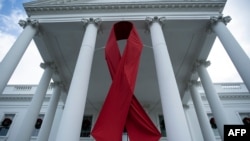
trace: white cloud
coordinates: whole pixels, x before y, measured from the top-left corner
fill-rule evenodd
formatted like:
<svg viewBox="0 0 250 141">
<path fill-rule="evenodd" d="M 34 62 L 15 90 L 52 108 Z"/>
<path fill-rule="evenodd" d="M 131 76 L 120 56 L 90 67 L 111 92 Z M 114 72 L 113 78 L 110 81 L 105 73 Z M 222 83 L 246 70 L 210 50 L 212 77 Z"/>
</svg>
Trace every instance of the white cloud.
<svg viewBox="0 0 250 141">
<path fill-rule="evenodd" d="M 22 19 L 26 19 L 27 17 L 25 13 L 20 9 L 13 9 L 10 14 L 11 15 L 6 15 L 0 14 L 0 21 L 1 25 L 0 30 L 3 32 L 10 33 L 15 35 L 21 32 L 22 30 L 22 29 L 18 24 L 19 20 Z"/>
<path fill-rule="evenodd" d="M 42 61 L 42 60 L 36 46 L 33 41 L 32 41 L 23 56 L 19 63 L 10 80 L 8 84 L 38 84 L 40 78 L 43 71 L 39 66 Z M 25 12 L 20 9 L 15 8 L 13 9 L 12 9 L 9 15 L 0 14 L 0 61 L 3 61 L 2 60 L 9 50 L 23 29 L 18 25 L 18 21 L 21 19 L 25 20 L 27 16 L 26 16 Z M 1 0 L 0 1 L 0 6 L 3 1 Z"/>
<path fill-rule="evenodd" d="M 26 17 L 25 13 L 21 10 L 19 9 L 15 9 L 11 11 L 10 15 L 8 15 L 0 14 L 0 44 L 1 42 L 0 47 L 1 48 L 0 55 L 0 61 L 1 61 L 11 47 L 15 40 L 18 35 L 22 30 L 22 28 L 18 25 L 18 21 L 21 19 L 25 19 Z"/>
<path fill-rule="evenodd" d="M 5 0 L 0 0 L 0 10 L 1 10 L 3 6 L 3 1 Z"/>
</svg>

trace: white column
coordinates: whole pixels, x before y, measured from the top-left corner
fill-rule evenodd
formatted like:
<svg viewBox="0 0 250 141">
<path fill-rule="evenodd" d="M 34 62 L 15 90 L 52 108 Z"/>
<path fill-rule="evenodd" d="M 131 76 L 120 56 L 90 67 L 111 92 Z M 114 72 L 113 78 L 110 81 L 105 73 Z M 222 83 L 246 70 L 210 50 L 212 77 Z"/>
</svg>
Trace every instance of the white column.
<svg viewBox="0 0 250 141">
<path fill-rule="evenodd" d="M 81 128 L 84 112 L 87 95 L 88 88 L 91 69 L 96 40 L 98 28 L 96 24 L 96 20 L 90 19 L 89 23 L 86 25 L 86 29 L 77 61 L 68 94 L 67 99 L 65 105 L 65 107 L 60 124 L 57 136 L 56 141 L 79 141 L 80 139 L 80 134 Z"/>
<path fill-rule="evenodd" d="M 163 112 L 167 134 L 167 140 L 172 141 L 191 141 L 191 137 L 185 116 L 184 110 L 182 104 L 179 91 L 177 85 L 176 80 L 170 59 L 169 53 L 168 52 L 167 47 L 163 33 L 162 28 L 157 17 L 153 18 L 155 19 L 148 18 L 151 37 L 152 41 L 154 57 L 156 66 L 156 69 L 158 81 L 160 93 Z"/>
<path fill-rule="evenodd" d="M 27 24 L 24 29 L 20 36 L 19 36 L 6 55 L 0 63 L 0 93 L 1 95 L 8 82 L 18 64 L 27 48 L 30 42 L 36 33 L 37 31 L 37 27 L 38 23 L 36 22 L 32 22 L 34 23 L 27 23 Z"/>
<path fill-rule="evenodd" d="M 218 36 L 225 49 L 236 68 L 249 91 L 250 91 L 250 60 L 246 53 L 244 51 L 231 33 L 226 26 L 224 22 L 226 22 L 230 21 L 230 17 L 226 17 L 221 19 L 215 18 L 211 19 L 214 20 L 212 25 L 212 29 Z"/>
<path fill-rule="evenodd" d="M 53 84 L 54 88 L 52 96 L 49 103 L 48 108 L 46 113 L 40 130 L 37 138 L 37 141 L 48 141 L 49 136 L 53 122 L 57 107 L 61 91 L 61 87 L 58 85 L 61 85 L 57 82 L 56 82 L 54 83 Z"/>
<path fill-rule="evenodd" d="M 224 139 L 224 125 L 229 124 L 229 120 L 228 120 L 224 109 L 219 97 L 218 93 L 217 93 L 215 88 L 208 73 L 206 69 L 207 66 L 210 65 L 210 62 L 200 61 L 196 63 L 197 67 L 197 71 L 198 73 L 202 84 L 208 101 L 212 111 L 214 117 L 222 139 L 223 137 Z"/>
<path fill-rule="evenodd" d="M 40 111 L 42 104 L 48 88 L 52 75 L 52 68 L 51 63 L 44 63 L 46 64 L 41 64 L 41 67 L 44 67 L 45 70 L 40 81 L 35 93 L 25 115 L 22 123 L 20 127 L 19 133 L 17 135 L 15 141 L 19 141 L 17 140 L 24 141 L 29 141 L 32 134 L 33 129 Z"/>
<path fill-rule="evenodd" d="M 190 91 L 193 102 L 196 112 L 201 129 L 204 141 L 216 141 L 215 137 L 210 124 L 209 125 L 209 120 L 207 114 L 204 109 L 204 105 L 203 105 L 201 97 L 197 90 L 196 86 L 198 82 L 195 81 L 190 83 Z"/>
</svg>

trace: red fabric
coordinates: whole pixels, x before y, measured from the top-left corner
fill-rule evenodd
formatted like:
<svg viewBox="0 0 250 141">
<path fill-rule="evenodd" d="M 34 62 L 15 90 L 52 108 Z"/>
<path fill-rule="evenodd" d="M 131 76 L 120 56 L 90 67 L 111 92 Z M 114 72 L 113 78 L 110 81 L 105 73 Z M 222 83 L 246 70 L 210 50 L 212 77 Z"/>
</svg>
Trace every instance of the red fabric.
<svg viewBox="0 0 250 141">
<path fill-rule="evenodd" d="M 121 141 L 124 128 L 127 130 L 130 140 L 131 141 L 158 141 L 161 136 L 160 132 L 158 130 L 150 119 L 145 112 L 142 107 L 133 94 L 135 86 L 136 79 L 142 48 L 143 47 L 139 37 L 132 23 L 128 22 L 119 22 L 114 25 L 110 34 L 105 50 L 106 58 L 110 73 L 113 81 L 103 106 L 96 123 L 92 131 L 92 136 L 98 141 Z M 121 56 L 116 40 L 127 39 L 127 43 L 124 52 L 122 56 Z"/>
</svg>

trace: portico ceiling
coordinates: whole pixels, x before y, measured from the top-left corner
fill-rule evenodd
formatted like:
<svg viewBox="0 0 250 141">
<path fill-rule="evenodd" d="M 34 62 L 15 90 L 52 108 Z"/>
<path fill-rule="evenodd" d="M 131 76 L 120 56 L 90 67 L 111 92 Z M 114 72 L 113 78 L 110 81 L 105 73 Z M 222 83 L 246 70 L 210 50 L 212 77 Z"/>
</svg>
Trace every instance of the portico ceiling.
<svg viewBox="0 0 250 141">
<path fill-rule="evenodd" d="M 141 14 L 145 7 L 142 11 L 132 14 L 129 12 L 126 16 L 126 13 L 120 16 L 115 13 L 112 19 L 112 12 L 108 11 L 106 14 L 101 12 L 99 14 L 76 14 L 71 11 L 67 14 L 60 14 L 58 10 L 55 10 L 57 14 L 47 13 L 51 10 L 43 11 L 33 11 L 35 6 L 37 9 L 39 6 L 33 3 L 28 3 L 24 6 L 31 19 L 39 20 L 39 30 L 40 32 L 34 39 L 44 61 L 51 61 L 55 62 L 58 69 L 59 74 L 53 77 L 54 81 L 63 81 L 67 89 L 69 88 L 73 73 L 85 30 L 85 26 L 80 20 L 87 17 L 100 18 L 103 20 L 99 28 L 93 61 L 91 74 L 88 93 L 88 102 L 101 105 L 105 98 L 111 83 L 111 79 L 104 56 L 104 49 L 108 36 L 113 24 L 119 21 L 129 21 L 134 23 L 144 45 L 137 80 L 135 94 L 138 99 L 144 106 L 147 105 L 152 106 L 152 103 L 160 102 L 159 91 L 155 68 L 153 53 L 150 35 L 148 30 L 148 26 L 145 20 L 147 16 L 154 16 L 165 17 L 166 19 L 162 27 L 168 49 L 172 63 L 177 82 L 181 97 L 184 95 L 187 87 L 187 82 L 193 77 L 194 80 L 198 77 L 192 76 L 193 66 L 197 59 L 206 59 L 213 43 L 215 39 L 215 35 L 207 30 L 211 16 L 218 16 L 223 8 L 225 1 L 217 1 L 213 3 L 215 6 L 210 8 L 207 5 L 207 12 L 204 11 L 204 7 L 200 8 L 202 13 L 193 12 L 192 13 L 190 8 L 187 13 L 182 11 L 178 13 L 175 12 L 179 10 L 174 8 L 172 13 L 164 12 L 164 9 L 155 8 L 153 13 L 149 14 L 147 12 L 143 15 Z M 119 45 L 122 51 L 125 41 L 119 41 Z M 212 1 L 203 1 L 199 4 L 212 4 Z M 47 5 L 43 3 L 43 9 Z M 92 5 L 89 2 L 85 5 Z M 136 10 L 131 7 L 131 11 Z M 166 8 L 166 11 L 172 10 Z M 48 9 L 53 7 L 47 6 Z M 164 4 L 168 4 L 167 0 Z M 120 3 L 121 7 L 124 3 Z M 52 5 L 56 8 L 56 4 Z M 69 17 L 71 13 L 73 17 Z M 164 3 L 162 0 L 160 3 Z"/>
</svg>

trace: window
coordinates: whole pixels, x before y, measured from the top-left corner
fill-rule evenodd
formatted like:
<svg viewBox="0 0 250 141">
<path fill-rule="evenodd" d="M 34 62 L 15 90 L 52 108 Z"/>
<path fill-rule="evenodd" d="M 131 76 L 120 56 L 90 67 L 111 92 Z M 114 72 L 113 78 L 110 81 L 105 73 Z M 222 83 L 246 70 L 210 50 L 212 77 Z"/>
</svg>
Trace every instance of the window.
<svg viewBox="0 0 250 141">
<path fill-rule="evenodd" d="M 250 113 L 239 113 L 241 120 L 244 125 L 250 125 Z"/>
<path fill-rule="evenodd" d="M 220 136 L 219 131 L 217 127 L 216 122 L 213 116 L 211 115 L 213 114 L 208 114 L 208 116 L 210 124 L 215 136 L 219 137 Z"/>
<path fill-rule="evenodd" d="M 13 121 L 15 115 L 13 114 L 5 114 L 3 120 L 1 121 L 0 130 L 0 136 L 6 136 L 10 128 Z"/>
<path fill-rule="evenodd" d="M 159 115 L 159 121 L 160 129 L 162 137 L 166 137 L 167 135 L 166 136 L 166 131 L 164 119 L 163 115 Z"/>
<path fill-rule="evenodd" d="M 88 116 L 84 116 L 83 119 L 81 130 L 80 137 L 90 137 L 92 124 L 92 116 L 90 115 L 86 115 Z"/>
<path fill-rule="evenodd" d="M 37 119 L 35 124 L 34 127 L 32 134 L 32 136 L 38 136 L 40 129 L 41 128 L 44 116 L 43 114 L 40 114 Z"/>
</svg>

